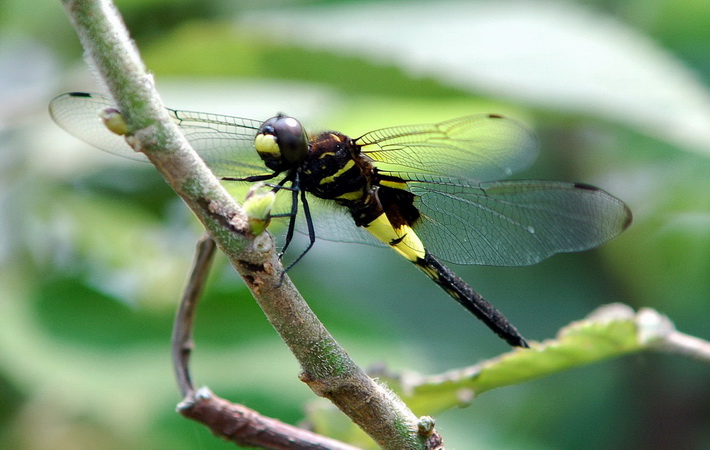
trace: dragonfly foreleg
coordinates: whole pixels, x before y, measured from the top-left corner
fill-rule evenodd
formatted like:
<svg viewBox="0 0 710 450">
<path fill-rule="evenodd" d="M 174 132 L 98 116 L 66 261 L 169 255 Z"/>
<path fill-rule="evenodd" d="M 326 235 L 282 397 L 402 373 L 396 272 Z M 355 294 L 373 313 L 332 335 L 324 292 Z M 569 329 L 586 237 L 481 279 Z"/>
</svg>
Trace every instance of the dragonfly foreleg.
<svg viewBox="0 0 710 450">
<path fill-rule="evenodd" d="M 228 177 L 221 177 L 221 180 L 226 181 L 255 182 L 269 180 L 275 178 L 280 173 L 273 172 L 275 173 L 268 174 L 256 175 L 242 178 Z"/>
</svg>

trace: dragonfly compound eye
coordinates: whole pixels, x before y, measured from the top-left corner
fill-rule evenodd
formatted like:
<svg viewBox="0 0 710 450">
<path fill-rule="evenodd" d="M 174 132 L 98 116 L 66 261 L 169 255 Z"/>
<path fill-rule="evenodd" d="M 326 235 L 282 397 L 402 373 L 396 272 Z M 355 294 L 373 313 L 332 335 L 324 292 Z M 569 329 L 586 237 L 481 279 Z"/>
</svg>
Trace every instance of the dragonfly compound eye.
<svg viewBox="0 0 710 450">
<path fill-rule="evenodd" d="M 294 118 L 283 115 L 278 115 L 265 121 L 260 128 L 255 140 L 255 147 L 262 159 L 266 162 L 267 166 L 275 170 L 283 170 L 282 165 L 286 167 L 296 163 L 302 162 L 308 156 L 308 143 L 307 136 L 300 122 Z"/>
</svg>

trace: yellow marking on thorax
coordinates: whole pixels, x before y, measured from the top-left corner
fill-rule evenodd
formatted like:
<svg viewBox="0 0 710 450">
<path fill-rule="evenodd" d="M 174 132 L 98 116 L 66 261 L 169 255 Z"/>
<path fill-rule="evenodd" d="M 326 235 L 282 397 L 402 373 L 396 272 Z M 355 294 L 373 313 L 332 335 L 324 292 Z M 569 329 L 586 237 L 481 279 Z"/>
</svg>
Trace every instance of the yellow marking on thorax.
<svg viewBox="0 0 710 450">
<path fill-rule="evenodd" d="M 416 261 L 425 257 L 425 250 L 422 243 L 414 231 L 409 226 L 405 225 L 399 228 L 395 228 L 384 213 L 364 227 L 365 229 L 375 236 L 379 240 L 388 245 L 404 257 L 410 261 Z"/>
<path fill-rule="evenodd" d="M 335 197 L 336 199 L 351 200 L 358 200 L 363 198 L 363 193 L 362 189 L 361 189 L 354 191 L 345 193 Z"/>
<path fill-rule="evenodd" d="M 319 184 L 321 185 L 331 183 L 344 173 L 353 167 L 355 163 L 354 159 L 350 159 L 343 167 L 332 175 L 331 176 L 322 178 Z"/>
</svg>

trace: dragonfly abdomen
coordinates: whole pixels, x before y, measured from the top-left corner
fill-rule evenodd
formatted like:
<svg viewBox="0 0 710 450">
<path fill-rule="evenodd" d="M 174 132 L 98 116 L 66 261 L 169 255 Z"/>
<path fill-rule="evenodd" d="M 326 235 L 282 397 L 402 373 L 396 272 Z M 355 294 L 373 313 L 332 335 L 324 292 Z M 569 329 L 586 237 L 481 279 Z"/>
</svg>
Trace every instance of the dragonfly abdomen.
<svg viewBox="0 0 710 450">
<path fill-rule="evenodd" d="M 494 307 L 477 293 L 466 283 L 426 250 L 423 244 L 413 229 L 407 224 L 394 225 L 390 219 L 389 214 L 383 213 L 366 225 L 365 229 L 415 265 L 428 277 L 437 284 L 454 299 L 483 322 L 492 330 L 512 346 L 523 347 L 528 347 L 527 342 L 512 324 Z M 393 216 L 392 221 L 403 221 L 402 217 Z"/>
<path fill-rule="evenodd" d="M 365 229 L 382 242 L 388 245 L 406 259 L 414 263 L 425 257 L 426 251 L 421 241 L 415 232 L 406 224 L 398 226 L 394 226 L 387 214 L 382 213 L 364 226 Z"/>
</svg>

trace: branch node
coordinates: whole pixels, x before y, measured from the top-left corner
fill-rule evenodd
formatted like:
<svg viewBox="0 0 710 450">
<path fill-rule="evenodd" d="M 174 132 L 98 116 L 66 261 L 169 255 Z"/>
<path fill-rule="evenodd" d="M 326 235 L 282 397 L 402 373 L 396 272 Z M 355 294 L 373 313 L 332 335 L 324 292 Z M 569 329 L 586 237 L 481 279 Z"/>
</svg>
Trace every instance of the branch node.
<svg viewBox="0 0 710 450">
<path fill-rule="evenodd" d="M 435 419 L 430 416 L 421 416 L 418 420 L 417 427 L 419 435 L 426 437 L 430 436 L 434 432 L 436 423 Z"/>
</svg>

